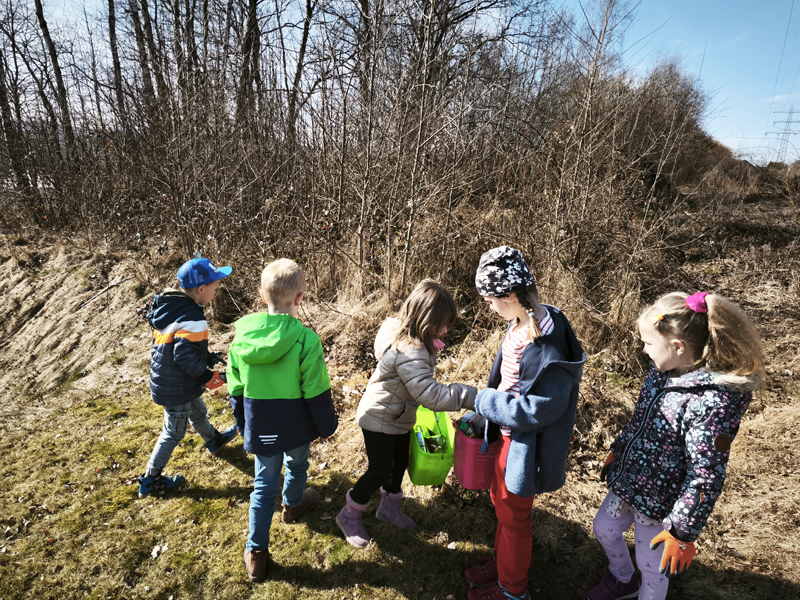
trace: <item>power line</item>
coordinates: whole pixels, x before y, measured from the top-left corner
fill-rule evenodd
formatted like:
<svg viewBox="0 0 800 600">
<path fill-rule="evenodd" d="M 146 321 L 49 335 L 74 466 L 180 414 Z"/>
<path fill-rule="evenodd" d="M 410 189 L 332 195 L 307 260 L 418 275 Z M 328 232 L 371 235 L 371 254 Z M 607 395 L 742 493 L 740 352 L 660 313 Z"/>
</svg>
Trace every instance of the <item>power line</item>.
<svg viewBox="0 0 800 600">
<path fill-rule="evenodd" d="M 794 4 L 794 0 L 792 0 L 792 4 L 790 10 L 789 20 L 787 24 L 787 28 L 780 58 L 778 71 L 776 75 L 776 79 L 774 88 L 772 96 L 770 100 L 770 104 L 769 115 L 773 114 L 772 113 L 772 109 L 776 91 L 779 79 L 782 62 L 790 28 L 793 11 Z M 769 116 L 768 118 L 768 127 L 769 125 Z"/>
</svg>

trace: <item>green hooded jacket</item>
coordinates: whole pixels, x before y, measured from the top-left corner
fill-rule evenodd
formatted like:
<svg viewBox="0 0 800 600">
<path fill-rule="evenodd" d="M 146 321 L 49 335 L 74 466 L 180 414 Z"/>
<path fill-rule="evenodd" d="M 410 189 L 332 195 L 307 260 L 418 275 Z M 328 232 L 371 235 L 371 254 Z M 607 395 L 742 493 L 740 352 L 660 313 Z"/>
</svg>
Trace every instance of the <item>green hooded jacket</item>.
<svg viewBox="0 0 800 600">
<path fill-rule="evenodd" d="M 228 387 L 238 427 L 244 438 L 245 450 L 258 455 L 269 456 L 297 448 L 319 437 L 328 437 L 334 433 L 338 424 L 330 393 L 330 382 L 320 337 L 289 314 L 272 314 L 260 312 L 245 316 L 235 323 L 236 334 L 229 352 Z"/>
</svg>

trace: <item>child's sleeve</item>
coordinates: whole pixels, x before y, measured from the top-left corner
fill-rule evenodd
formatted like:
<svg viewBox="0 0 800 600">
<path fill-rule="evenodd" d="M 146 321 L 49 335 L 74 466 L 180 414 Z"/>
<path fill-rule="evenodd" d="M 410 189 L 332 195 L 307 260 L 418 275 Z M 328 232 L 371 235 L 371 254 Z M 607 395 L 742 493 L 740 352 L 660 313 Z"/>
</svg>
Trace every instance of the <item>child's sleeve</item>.
<svg viewBox="0 0 800 600">
<path fill-rule="evenodd" d="M 437 382 L 434 377 L 430 363 L 423 358 L 410 356 L 400 352 L 395 367 L 398 375 L 411 396 L 418 404 L 435 412 L 450 411 L 457 411 L 465 408 L 470 409 L 474 407 L 477 389 L 471 386 L 457 383 L 445 384 Z"/>
<path fill-rule="evenodd" d="M 330 437 L 336 430 L 338 426 L 338 418 L 335 412 L 331 394 L 329 374 L 324 360 L 323 349 L 320 339 L 316 334 L 309 333 L 300 362 L 301 389 L 305 403 L 314 424 L 322 438 Z"/>
<path fill-rule="evenodd" d="M 726 474 L 726 469 L 730 454 L 730 446 L 738 431 L 744 409 L 741 403 L 731 402 L 729 392 L 706 391 L 703 398 L 693 401 L 684 418 L 689 421 L 684 440 L 687 463 L 687 469 L 681 492 L 668 517 L 673 526 L 672 532 L 675 537 L 683 541 L 694 541 L 699 535 L 712 511 L 716 501 L 721 494 Z"/>
<path fill-rule="evenodd" d="M 537 386 L 540 395 L 530 393 L 526 395 L 517 395 L 489 388 L 480 391 L 475 402 L 475 411 L 497 425 L 508 427 L 521 432 L 535 431 L 555 421 L 562 416 L 569 406 L 569 396 L 574 385 L 573 376 L 559 367 L 554 367 Z"/>
<path fill-rule="evenodd" d="M 226 371 L 228 389 L 230 396 L 230 402 L 238 430 L 243 435 L 245 426 L 244 393 L 244 387 L 239 369 L 237 355 L 233 346 L 229 353 L 228 367 Z"/>
</svg>

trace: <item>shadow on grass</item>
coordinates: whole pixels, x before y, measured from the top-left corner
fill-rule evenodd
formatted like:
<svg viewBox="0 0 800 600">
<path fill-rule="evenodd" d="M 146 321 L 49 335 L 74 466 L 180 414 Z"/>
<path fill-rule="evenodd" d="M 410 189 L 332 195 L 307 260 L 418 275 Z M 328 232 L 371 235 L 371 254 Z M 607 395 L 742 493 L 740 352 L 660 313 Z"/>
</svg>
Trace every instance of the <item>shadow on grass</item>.
<svg viewBox="0 0 800 600">
<path fill-rule="evenodd" d="M 236 445 L 224 447 L 215 457 L 228 463 L 233 467 L 242 473 L 252 478 L 254 477 L 254 460 L 244 449 L 243 444 L 236 444 Z"/>
<path fill-rule="evenodd" d="M 410 599 L 465 598 L 468 589 L 463 573 L 470 558 L 491 552 L 496 523 L 488 492 L 473 492 L 446 485 L 426 506 L 413 498 L 403 499 L 403 510 L 418 522 L 419 529 L 401 530 L 379 521 L 373 516 L 379 500 L 378 493 L 372 500 L 363 520 L 374 542 L 367 550 L 349 549 L 333 520 L 342 506 L 349 479 L 341 474 L 333 474 L 326 485 L 314 486 L 322 498 L 331 497 L 332 502 L 318 507 L 300 521 L 310 529 L 311 537 L 324 536 L 342 556 L 340 562 L 326 567 L 312 559 L 301 565 L 293 555 L 282 565 L 281 550 L 271 566 L 269 581 L 281 581 L 317 590 L 352 589 L 357 587 L 361 598 L 385 598 L 389 588 Z M 600 545 L 587 532 L 591 524 L 576 523 L 535 507 L 532 512 L 534 535 L 529 582 L 531 597 L 558 600 L 586 599 L 586 592 L 600 581 L 608 563 Z M 691 598 L 730 600 L 800 599 L 800 586 L 760 573 L 733 569 L 717 570 L 696 562 L 689 570 L 671 581 L 668 600 Z M 273 523 L 273 543 L 291 533 L 291 525 L 279 530 Z M 447 547 L 450 542 L 456 542 L 455 550 Z"/>
</svg>

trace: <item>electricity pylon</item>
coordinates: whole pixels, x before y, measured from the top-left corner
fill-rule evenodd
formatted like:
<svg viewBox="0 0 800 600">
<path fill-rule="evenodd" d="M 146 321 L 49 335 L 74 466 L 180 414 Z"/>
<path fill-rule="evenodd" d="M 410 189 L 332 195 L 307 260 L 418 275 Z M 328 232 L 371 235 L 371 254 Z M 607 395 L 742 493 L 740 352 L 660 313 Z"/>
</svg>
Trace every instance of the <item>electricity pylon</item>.
<svg viewBox="0 0 800 600">
<path fill-rule="evenodd" d="M 776 126 L 785 125 L 782 131 L 767 132 L 771 134 L 780 134 L 780 144 L 778 152 L 777 161 L 783 163 L 785 160 L 787 150 L 789 143 L 789 136 L 800 134 L 800 131 L 796 131 L 792 129 L 792 124 L 800 124 L 800 120 L 795 122 L 793 119 L 794 108 L 793 105 L 790 109 L 781 111 L 774 111 L 778 114 L 788 114 L 787 120 L 772 122 Z"/>
</svg>

